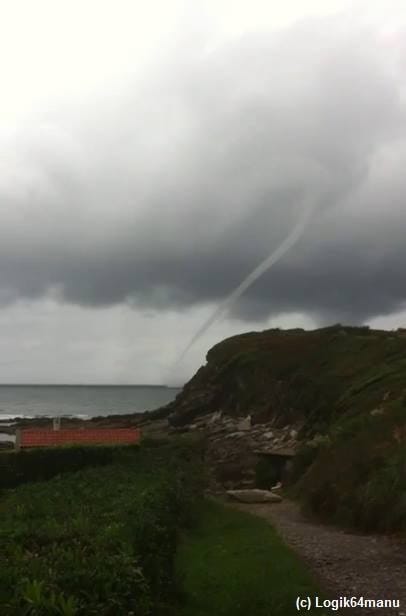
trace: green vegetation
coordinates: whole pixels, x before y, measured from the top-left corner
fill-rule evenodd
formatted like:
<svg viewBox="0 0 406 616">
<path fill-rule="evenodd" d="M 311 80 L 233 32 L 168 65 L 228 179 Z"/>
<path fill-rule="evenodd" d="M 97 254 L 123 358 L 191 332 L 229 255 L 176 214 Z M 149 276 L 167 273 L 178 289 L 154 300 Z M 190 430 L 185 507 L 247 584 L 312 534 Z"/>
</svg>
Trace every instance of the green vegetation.
<svg viewBox="0 0 406 616">
<path fill-rule="evenodd" d="M 306 508 L 328 519 L 343 525 L 359 528 L 365 531 L 383 531 L 406 530 L 406 449 L 404 443 L 405 430 L 403 405 L 394 402 L 388 410 L 381 415 L 366 415 L 350 416 L 335 425 L 330 438 L 322 444 L 312 462 L 297 483 L 294 490 L 301 498 Z"/>
<path fill-rule="evenodd" d="M 201 463 L 203 443 L 196 439 L 181 438 L 171 443 L 143 445 L 137 448 L 114 448 L 110 464 L 60 475 L 47 481 L 29 483 L 4 492 L 0 501 L 2 524 L 0 532 L 0 613 L 5 616 L 111 616 L 199 616 L 294 615 L 297 595 L 314 595 L 317 589 L 302 563 L 286 548 L 266 521 L 202 499 L 203 477 Z"/>
<path fill-rule="evenodd" d="M 346 327 L 338 325 L 308 332 L 301 330 L 270 330 L 231 337 L 213 347 L 207 354 L 207 365 L 201 368 L 186 386 L 169 410 L 174 410 L 176 423 L 182 423 L 182 417 L 188 420 L 195 415 L 218 408 L 232 415 L 250 412 L 254 421 L 275 419 L 282 425 L 294 420 L 304 420 L 303 435 L 308 437 L 327 430 L 340 417 L 347 413 L 354 414 L 372 410 L 381 403 L 383 395 L 389 390 L 391 400 L 401 397 L 406 389 L 406 335 L 402 333 L 371 330 L 366 327 Z"/>
<path fill-rule="evenodd" d="M 0 534 L 0 613 L 5 616 L 47 615 L 78 616 L 132 614 L 141 616 L 165 614 L 174 597 L 174 559 L 179 528 L 190 523 L 195 500 L 201 489 L 198 459 L 200 455 L 198 448 L 179 444 L 151 449 L 143 448 L 116 451 L 113 464 L 56 477 L 48 481 L 26 484 L 3 494 L 0 503 L 2 519 Z"/>
<path fill-rule="evenodd" d="M 293 616 L 296 612 L 296 596 L 320 595 L 315 584 L 307 572 L 305 567 L 283 544 L 270 525 L 265 521 L 255 517 L 212 502 L 206 502 L 201 510 L 197 526 L 186 533 L 180 545 L 177 558 L 177 573 L 182 583 L 183 592 L 181 605 L 176 612 L 177 616 Z M 308 613 L 324 616 L 324 611 L 317 608 Z"/>
<path fill-rule="evenodd" d="M 207 354 L 207 364 L 198 371 L 168 410 L 175 425 L 193 421 L 196 416 L 219 409 L 230 415 L 250 414 L 254 423 L 272 421 L 275 429 L 294 423 L 302 426 L 298 436 L 302 446 L 295 461 L 291 479 L 307 508 L 332 520 L 364 530 L 403 530 L 406 526 L 406 483 L 405 476 L 406 424 L 406 329 L 390 332 L 360 327 L 349 327 L 338 325 L 308 332 L 301 330 L 271 330 L 234 336 L 214 346 Z M 266 468 L 263 464 L 257 470 L 257 483 L 265 486 L 268 481 Z"/>
<path fill-rule="evenodd" d="M 0 489 L 11 488 L 26 482 L 46 480 L 62 473 L 76 471 L 89 466 L 100 466 L 112 463 L 120 448 L 108 446 L 64 446 L 66 447 L 44 448 L 17 451 L 4 451 L 0 457 Z"/>
</svg>

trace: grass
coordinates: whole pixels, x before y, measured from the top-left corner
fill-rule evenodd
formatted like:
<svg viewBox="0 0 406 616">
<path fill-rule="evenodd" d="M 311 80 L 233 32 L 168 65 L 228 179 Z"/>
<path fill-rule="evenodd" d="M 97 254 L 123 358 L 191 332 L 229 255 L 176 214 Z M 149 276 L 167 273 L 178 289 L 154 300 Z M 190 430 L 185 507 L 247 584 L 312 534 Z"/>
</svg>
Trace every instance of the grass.
<svg viewBox="0 0 406 616">
<path fill-rule="evenodd" d="M 182 604 L 176 611 L 176 616 L 290 616 L 297 613 L 296 600 L 298 595 L 303 597 L 321 595 L 302 562 L 286 547 L 273 529 L 266 521 L 211 501 L 206 501 L 202 506 L 197 526 L 185 533 L 177 554 L 176 569 L 182 588 Z M 325 616 L 319 607 L 307 613 Z"/>
</svg>

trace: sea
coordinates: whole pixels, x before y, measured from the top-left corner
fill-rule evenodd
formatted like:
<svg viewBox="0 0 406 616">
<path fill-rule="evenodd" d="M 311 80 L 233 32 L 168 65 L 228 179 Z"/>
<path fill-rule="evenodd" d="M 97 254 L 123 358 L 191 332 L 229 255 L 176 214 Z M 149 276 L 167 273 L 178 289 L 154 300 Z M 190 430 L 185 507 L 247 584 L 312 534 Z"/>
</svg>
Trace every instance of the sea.
<svg viewBox="0 0 406 616">
<path fill-rule="evenodd" d="M 99 416 L 134 413 L 155 409 L 172 401 L 181 389 L 174 387 L 143 385 L 30 385 L 0 385 L 0 424 L 5 425 L 17 418 L 54 417 L 60 416 L 86 419 Z"/>
</svg>

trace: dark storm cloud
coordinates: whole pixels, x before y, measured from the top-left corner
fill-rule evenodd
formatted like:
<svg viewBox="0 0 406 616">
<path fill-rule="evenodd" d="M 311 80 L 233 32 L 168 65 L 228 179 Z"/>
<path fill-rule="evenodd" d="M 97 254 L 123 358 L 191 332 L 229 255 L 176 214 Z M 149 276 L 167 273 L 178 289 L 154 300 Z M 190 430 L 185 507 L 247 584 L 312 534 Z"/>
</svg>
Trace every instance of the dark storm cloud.
<svg viewBox="0 0 406 616">
<path fill-rule="evenodd" d="M 396 310 L 406 302 L 403 268 L 406 258 L 406 224 L 404 167 L 406 163 L 405 115 L 402 99 L 405 89 L 401 68 L 405 61 L 404 46 L 388 46 L 376 33 L 338 17 L 302 23 L 280 34 L 251 36 L 210 52 L 190 49 L 177 51 L 147 77 L 108 102 L 99 101 L 94 106 L 45 114 L 37 121 L 35 130 L 26 130 L 9 142 L 8 172 L 0 183 L 0 300 L 4 303 L 23 297 L 39 297 L 53 290 L 62 301 L 95 306 L 126 302 L 162 309 L 172 306 L 182 308 L 206 302 L 219 302 L 284 239 L 296 222 L 306 195 L 321 204 L 314 222 L 294 249 L 246 293 L 234 314 L 251 319 L 289 311 L 309 312 L 321 321 L 330 319 L 359 321 Z"/>
</svg>

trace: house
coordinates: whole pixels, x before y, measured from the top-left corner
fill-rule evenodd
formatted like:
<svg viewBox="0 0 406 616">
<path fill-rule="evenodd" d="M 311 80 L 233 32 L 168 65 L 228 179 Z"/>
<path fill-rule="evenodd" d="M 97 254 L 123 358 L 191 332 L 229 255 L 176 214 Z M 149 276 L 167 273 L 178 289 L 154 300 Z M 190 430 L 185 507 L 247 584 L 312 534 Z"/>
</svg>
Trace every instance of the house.
<svg viewBox="0 0 406 616">
<path fill-rule="evenodd" d="M 83 428 L 75 429 L 36 429 L 21 429 L 16 431 L 16 449 L 39 447 L 48 447 L 72 445 L 127 445 L 139 443 L 141 436 L 141 431 L 136 428 L 105 428 L 87 429 Z"/>
</svg>

